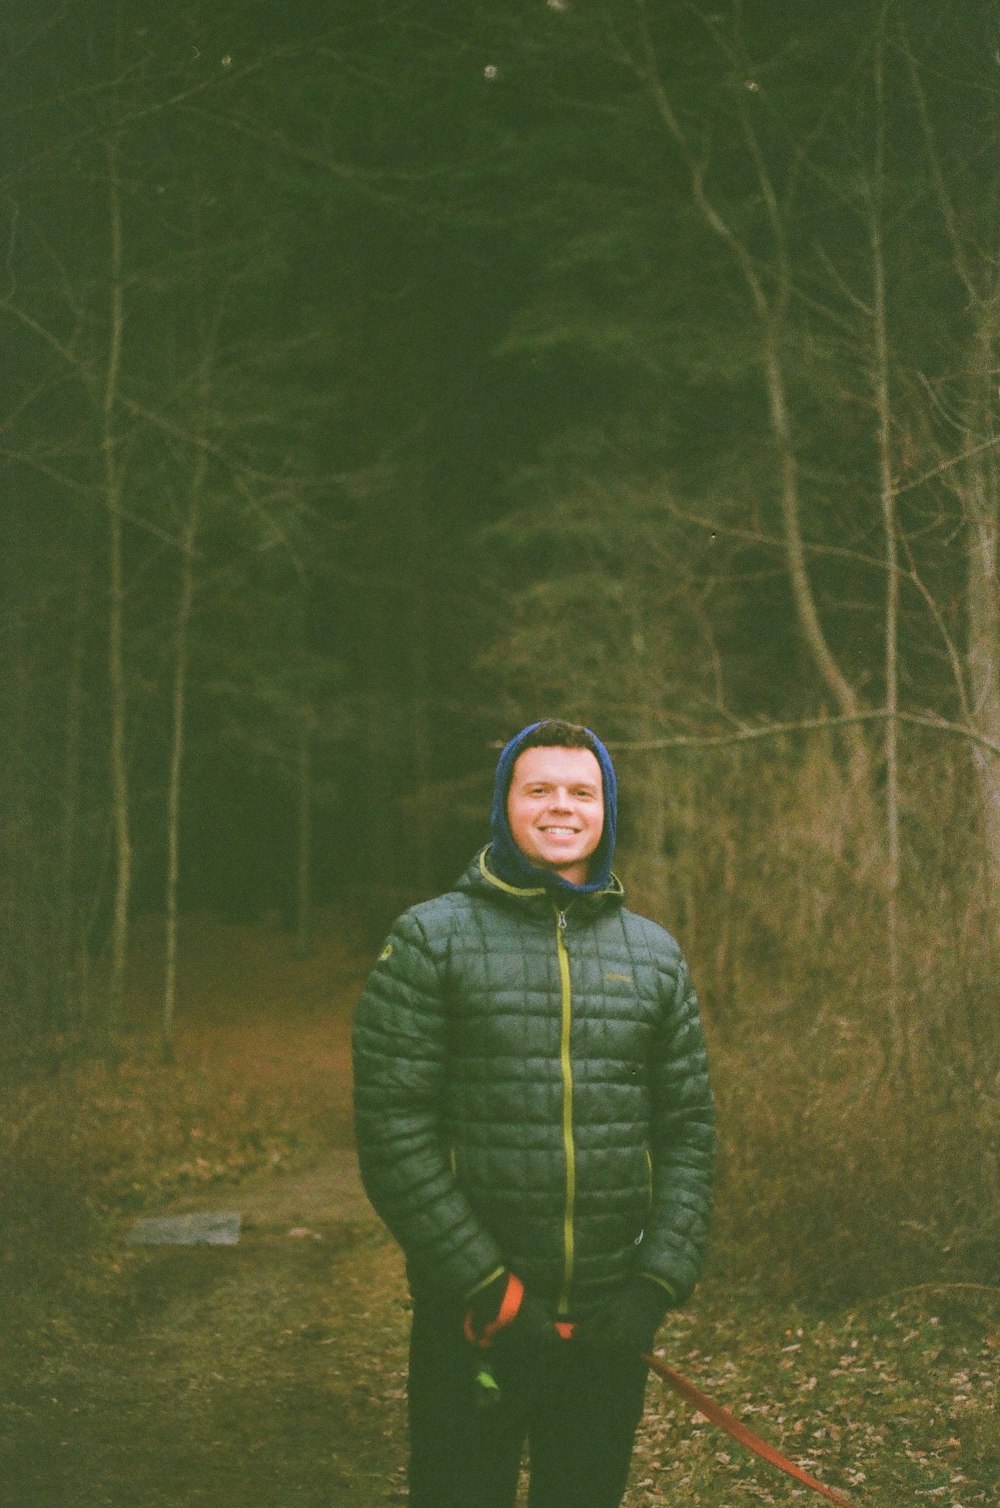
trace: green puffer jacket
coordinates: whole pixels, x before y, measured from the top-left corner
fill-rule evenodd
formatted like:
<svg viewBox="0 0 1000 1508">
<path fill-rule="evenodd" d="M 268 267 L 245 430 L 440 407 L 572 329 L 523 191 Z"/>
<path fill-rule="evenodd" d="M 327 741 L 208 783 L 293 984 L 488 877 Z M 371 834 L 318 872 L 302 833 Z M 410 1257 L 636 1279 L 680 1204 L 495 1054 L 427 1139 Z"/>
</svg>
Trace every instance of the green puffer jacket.
<svg viewBox="0 0 1000 1508">
<path fill-rule="evenodd" d="M 454 891 L 414 907 L 397 920 L 357 1008 L 354 1036 L 356 1130 L 362 1177 L 373 1204 L 404 1250 L 414 1291 L 428 1288 L 461 1301 L 506 1265 L 559 1315 L 581 1315 L 637 1270 L 658 1280 L 680 1304 L 693 1288 L 701 1263 L 711 1202 L 713 1108 L 696 996 L 677 943 L 660 926 L 625 909 L 618 880 L 603 893 L 578 897 L 561 913 L 545 890 L 514 889 L 490 873 L 487 849 L 474 860 Z"/>
</svg>

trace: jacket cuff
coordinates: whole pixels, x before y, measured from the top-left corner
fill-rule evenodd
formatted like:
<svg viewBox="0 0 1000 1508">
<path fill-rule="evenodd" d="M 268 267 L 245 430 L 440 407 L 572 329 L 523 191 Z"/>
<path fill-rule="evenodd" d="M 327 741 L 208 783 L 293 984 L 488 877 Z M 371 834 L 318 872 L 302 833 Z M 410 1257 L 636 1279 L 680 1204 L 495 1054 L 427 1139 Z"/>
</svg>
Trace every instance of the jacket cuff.
<svg viewBox="0 0 1000 1508">
<path fill-rule="evenodd" d="M 508 1269 L 502 1265 L 496 1268 L 467 1291 L 464 1296 L 464 1303 L 469 1304 L 478 1294 L 482 1292 L 506 1273 Z"/>
<path fill-rule="evenodd" d="M 637 1275 L 647 1280 L 663 1290 L 670 1305 L 675 1306 L 678 1302 L 676 1290 L 668 1281 L 649 1271 L 642 1270 Z"/>
</svg>

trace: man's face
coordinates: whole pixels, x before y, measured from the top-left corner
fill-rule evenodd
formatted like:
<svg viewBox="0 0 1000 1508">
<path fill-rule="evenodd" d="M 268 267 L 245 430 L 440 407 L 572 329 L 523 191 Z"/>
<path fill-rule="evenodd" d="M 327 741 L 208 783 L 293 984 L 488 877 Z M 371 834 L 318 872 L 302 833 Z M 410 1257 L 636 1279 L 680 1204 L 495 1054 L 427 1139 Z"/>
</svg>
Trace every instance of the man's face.
<svg viewBox="0 0 1000 1508">
<path fill-rule="evenodd" d="M 588 861 L 600 842 L 604 821 L 602 776 L 598 760 L 588 748 L 532 747 L 520 754 L 515 763 L 507 801 L 507 814 L 512 835 L 519 850 L 533 865 L 554 871 L 571 884 L 584 884 L 588 875 Z"/>
</svg>

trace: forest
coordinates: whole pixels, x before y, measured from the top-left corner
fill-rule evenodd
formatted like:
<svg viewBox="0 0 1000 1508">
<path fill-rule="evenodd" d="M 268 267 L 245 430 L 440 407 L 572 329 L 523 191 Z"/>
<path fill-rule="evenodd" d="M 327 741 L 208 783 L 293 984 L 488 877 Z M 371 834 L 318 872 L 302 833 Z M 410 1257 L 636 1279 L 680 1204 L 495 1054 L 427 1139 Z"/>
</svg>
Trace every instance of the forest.
<svg viewBox="0 0 1000 1508">
<path fill-rule="evenodd" d="M 615 753 L 624 799 L 618 867 L 631 903 L 676 932 L 691 960 L 716 1058 L 728 1179 L 757 1187 L 759 1218 L 739 1236 L 738 1270 L 815 1268 L 817 1282 L 871 1290 L 884 1280 L 997 1282 L 1000 1096 L 1000 386 L 1000 13 L 994 3 L 750 4 L 735 0 L 375 0 L 364 6 L 189 0 L 171 5 L 6 5 L 0 221 L 0 534 L 5 581 L 0 662 L 0 1042 L 7 1076 L 128 1048 L 128 976 L 139 924 L 160 934 L 165 964 L 156 1032 L 167 1061 L 183 1022 L 183 919 L 198 915 L 279 931 L 301 959 L 332 929 L 370 953 L 395 913 L 451 881 L 485 834 L 495 749 L 523 723 L 551 714 L 591 725 Z"/>
<path fill-rule="evenodd" d="M 0 1317 L 0 1493 L 21 1505 L 371 1505 L 399 1501 L 406 1304 L 397 1254 L 354 1187 L 348 1042 L 352 1005 L 393 916 L 451 883 L 485 837 L 496 750 L 526 722 L 553 715 L 592 726 L 614 753 L 622 795 L 616 867 L 631 905 L 669 927 L 684 947 L 703 1007 L 719 1121 L 718 1193 L 708 1268 L 692 1308 L 667 1317 L 663 1354 L 824 1478 L 877 1502 L 992 1503 L 1000 1468 L 996 1381 L 1000 1207 L 1000 8 L 995 0 L 798 0 L 372 0 L 368 2 L 7 0 L 0 21 L 6 67 L 0 106 L 0 1085 Z M 657 1398 L 643 1424 L 628 1505 L 786 1500 L 694 1417 Z M 136 1215 L 237 1204 L 247 1235 L 233 1252 L 142 1252 L 124 1238 Z"/>
</svg>

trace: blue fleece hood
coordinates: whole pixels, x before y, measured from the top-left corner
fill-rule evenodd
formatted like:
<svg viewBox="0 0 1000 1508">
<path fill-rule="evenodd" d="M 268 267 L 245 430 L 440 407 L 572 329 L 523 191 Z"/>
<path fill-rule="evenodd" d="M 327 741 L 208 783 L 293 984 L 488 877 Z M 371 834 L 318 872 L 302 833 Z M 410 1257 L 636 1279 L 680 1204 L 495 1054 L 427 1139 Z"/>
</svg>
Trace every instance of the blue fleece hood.
<svg viewBox="0 0 1000 1508">
<path fill-rule="evenodd" d="M 507 813 L 507 799 L 515 763 L 528 738 L 542 723 L 535 722 L 521 730 L 503 748 L 497 763 L 491 813 L 491 846 L 489 852 L 489 868 L 508 884 L 533 887 L 542 886 L 551 891 L 571 896 L 594 893 L 606 889 L 611 882 L 617 823 L 617 782 L 611 757 L 601 741 L 588 729 L 601 770 L 604 806 L 604 824 L 601 839 L 590 861 L 588 882 L 583 885 L 574 885 L 552 871 L 532 865 L 516 845 L 511 833 Z"/>
</svg>

